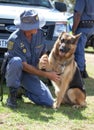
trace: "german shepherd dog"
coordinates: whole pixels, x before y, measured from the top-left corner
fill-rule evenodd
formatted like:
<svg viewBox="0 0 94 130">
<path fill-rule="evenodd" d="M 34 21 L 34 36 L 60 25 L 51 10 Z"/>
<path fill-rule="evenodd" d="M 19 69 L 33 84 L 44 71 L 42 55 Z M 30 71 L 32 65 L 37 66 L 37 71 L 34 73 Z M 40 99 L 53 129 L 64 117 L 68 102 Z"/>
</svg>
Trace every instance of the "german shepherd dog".
<svg viewBox="0 0 94 130">
<path fill-rule="evenodd" d="M 65 32 L 62 32 L 56 41 L 50 53 L 48 58 L 49 64 L 46 70 L 51 71 L 56 71 L 59 76 L 60 74 L 61 80 L 56 82 L 52 81 L 51 81 L 55 89 L 55 93 L 57 98 L 56 99 L 55 104 L 54 102 L 53 108 L 59 108 L 61 104 L 62 103 L 66 103 L 71 104 L 75 107 L 77 108 L 86 106 L 86 94 L 83 81 L 81 77 L 79 69 L 76 62 L 75 63 L 74 54 L 76 49 L 77 43 L 78 40 L 81 34 L 75 35 L 70 34 Z"/>
</svg>

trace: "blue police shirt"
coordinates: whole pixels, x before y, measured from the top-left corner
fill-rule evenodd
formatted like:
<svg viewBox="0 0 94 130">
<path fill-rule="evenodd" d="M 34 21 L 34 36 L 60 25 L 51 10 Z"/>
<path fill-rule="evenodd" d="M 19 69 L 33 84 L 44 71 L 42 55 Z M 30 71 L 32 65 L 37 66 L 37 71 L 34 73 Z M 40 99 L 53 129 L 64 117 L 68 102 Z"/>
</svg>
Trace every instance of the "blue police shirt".
<svg viewBox="0 0 94 130">
<path fill-rule="evenodd" d="M 74 6 L 74 11 L 80 12 L 81 16 L 81 20 L 94 20 L 94 0 L 76 0 L 75 7 Z"/>
<path fill-rule="evenodd" d="M 17 56 L 21 58 L 22 60 L 22 62 L 28 62 L 26 63 L 30 64 L 34 66 L 37 66 L 39 59 L 43 53 L 44 54 L 47 50 L 46 49 L 46 43 L 45 45 L 44 40 L 43 31 L 39 29 L 36 35 L 35 33 L 32 37 L 32 39 L 30 43 L 29 42 L 25 36 L 22 30 L 17 30 L 12 34 L 11 35 L 8 40 L 8 44 L 6 45 L 8 45 L 9 59 L 11 59 L 13 57 Z"/>
</svg>

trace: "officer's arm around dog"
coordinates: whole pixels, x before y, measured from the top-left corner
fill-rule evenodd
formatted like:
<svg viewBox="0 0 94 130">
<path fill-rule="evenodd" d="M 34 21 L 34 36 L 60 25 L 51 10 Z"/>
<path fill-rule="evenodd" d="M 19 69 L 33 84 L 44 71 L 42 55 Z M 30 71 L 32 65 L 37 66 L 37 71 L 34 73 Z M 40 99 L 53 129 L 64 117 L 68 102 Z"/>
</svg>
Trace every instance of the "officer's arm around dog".
<svg viewBox="0 0 94 130">
<path fill-rule="evenodd" d="M 33 74 L 39 76 L 45 77 L 51 80 L 55 81 L 59 79 L 59 76 L 54 72 L 48 72 L 40 70 L 31 65 L 27 64 L 29 63 L 23 62 L 23 70 L 31 74 Z"/>
</svg>

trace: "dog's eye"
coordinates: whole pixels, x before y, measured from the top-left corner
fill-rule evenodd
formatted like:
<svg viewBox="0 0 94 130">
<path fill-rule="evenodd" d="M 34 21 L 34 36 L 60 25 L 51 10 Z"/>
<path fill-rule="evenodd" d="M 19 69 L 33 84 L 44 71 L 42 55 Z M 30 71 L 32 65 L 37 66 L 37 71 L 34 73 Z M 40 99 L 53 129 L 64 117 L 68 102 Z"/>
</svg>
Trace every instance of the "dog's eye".
<svg viewBox="0 0 94 130">
<path fill-rule="evenodd" d="M 64 41 L 64 39 L 61 39 L 61 43 L 65 42 Z"/>
<path fill-rule="evenodd" d="M 66 44 L 70 45 L 71 43 L 71 41 L 69 39 L 66 43 Z"/>
</svg>

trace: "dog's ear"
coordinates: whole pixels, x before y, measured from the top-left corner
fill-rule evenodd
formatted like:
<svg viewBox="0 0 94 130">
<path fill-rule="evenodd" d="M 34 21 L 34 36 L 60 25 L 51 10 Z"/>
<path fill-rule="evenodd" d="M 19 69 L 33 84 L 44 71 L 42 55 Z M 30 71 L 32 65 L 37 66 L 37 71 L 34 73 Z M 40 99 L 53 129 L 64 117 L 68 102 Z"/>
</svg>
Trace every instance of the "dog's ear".
<svg viewBox="0 0 94 130">
<path fill-rule="evenodd" d="M 58 38 L 61 39 L 62 35 L 66 32 L 62 32 L 62 34 L 61 32 Z"/>
<path fill-rule="evenodd" d="M 82 33 L 78 33 L 80 34 L 75 35 L 75 43 L 76 45 Z"/>
</svg>

